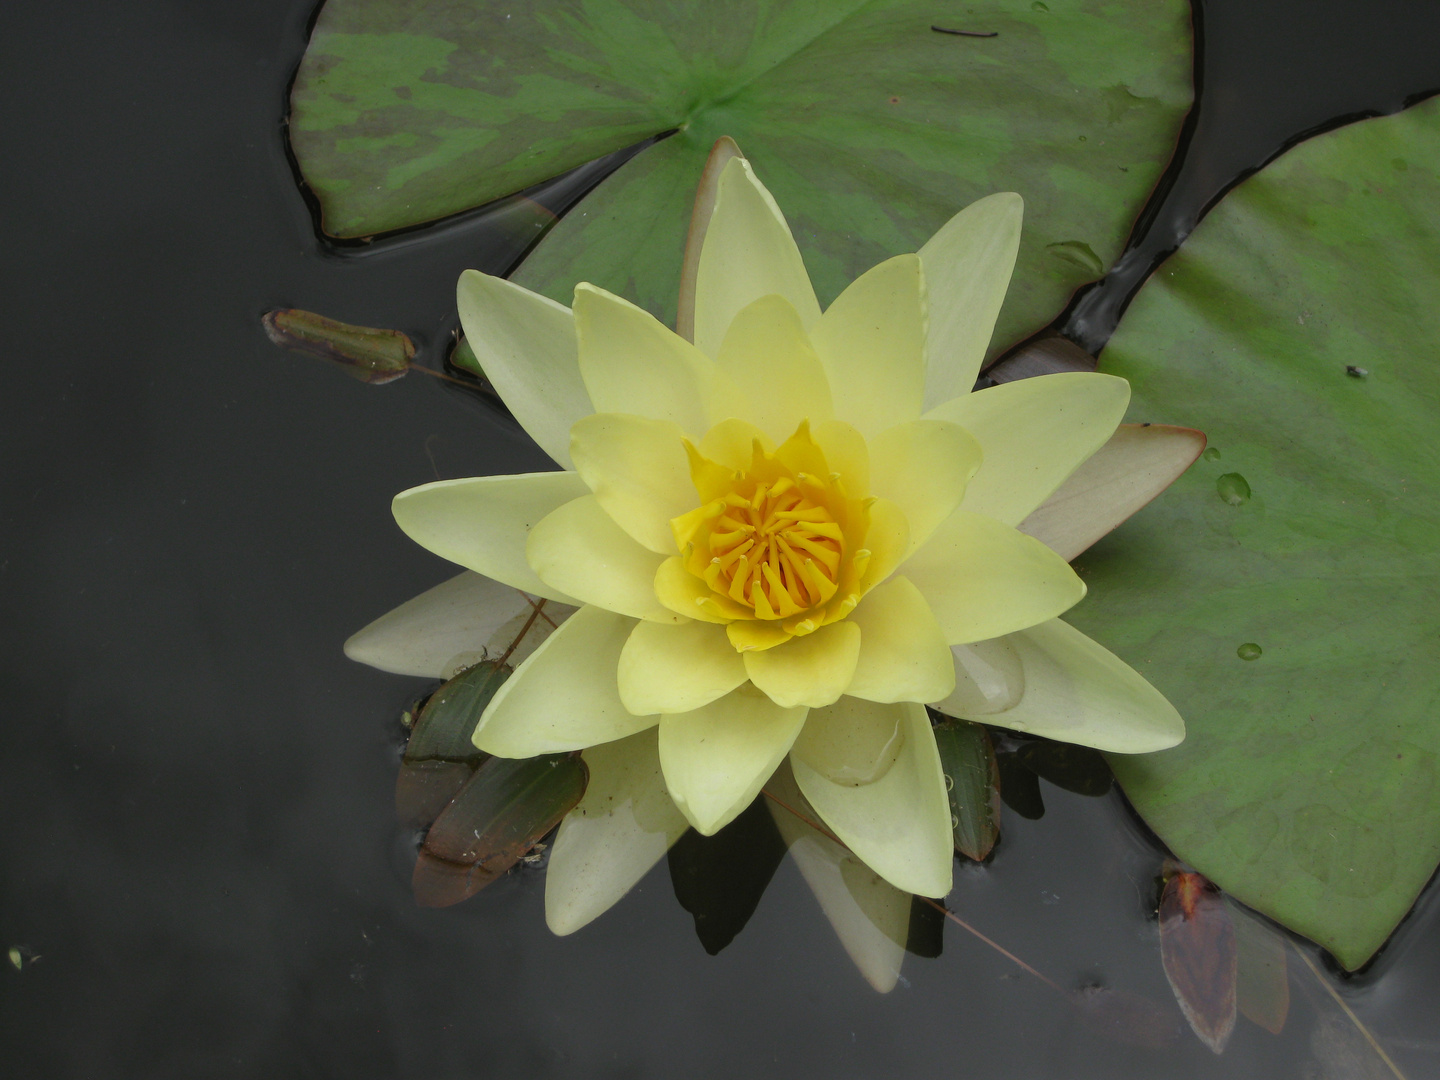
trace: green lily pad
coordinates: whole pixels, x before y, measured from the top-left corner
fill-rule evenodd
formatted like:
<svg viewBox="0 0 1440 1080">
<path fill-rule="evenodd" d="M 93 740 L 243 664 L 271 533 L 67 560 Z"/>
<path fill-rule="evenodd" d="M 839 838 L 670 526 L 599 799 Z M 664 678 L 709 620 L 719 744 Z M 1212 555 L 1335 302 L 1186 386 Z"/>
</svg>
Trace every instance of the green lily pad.
<svg viewBox="0 0 1440 1080">
<path fill-rule="evenodd" d="M 366 236 L 432 221 L 529 187 L 598 157 L 675 130 L 620 168 L 549 233 L 522 268 L 517 280 L 568 304 L 574 284 L 584 279 L 627 296 L 668 322 L 674 317 L 677 281 L 694 190 L 711 144 L 723 134 L 736 138 L 788 214 L 823 302 L 866 268 L 895 253 L 915 250 L 957 209 L 995 190 L 1018 190 L 1028 203 L 1017 272 L 995 340 L 1005 345 L 1049 322 L 1073 290 L 1112 263 L 1172 150 L 1191 95 L 1191 14 L 1183 0 L 985 0 L 965 9 L 962 22 L 997 37 L 965 38 L 931 29 L 942 10 L 919 0 L 808 2 L 797 0 L 564 0 L 535 6 L 477 0 L 328 0 L 293 85 L 290 136 L 304 176 L 321 203 L 325 231 L 336 237 Z"/>
<path fill-rule="evenodd" d="M 1078 561 L 1091 589 L 1074 622 L 1138 666 L 1185 715 L 1190 735 L 1180 747 L 1156 755 L 1110 758 L 1128 797 L 1174 852 L 1242 901 L 1325 946 L 1350 970 L 1370 959 L 1408 910 L 1440 860 L 1440 719 L 1440 461 L 1435 436 L 1440 397 L 1440 219 L 1440 99 L 1398 115 L 1357 123 L 1303 143 L 1231 192 L 1140 292 L 1101 361 L 1101 368 L 1132 380 L 1135 418 L 1184 423 L 1204 430 L 1219 454 L 1199 461 L 1169 492 Z"/>
</svg>

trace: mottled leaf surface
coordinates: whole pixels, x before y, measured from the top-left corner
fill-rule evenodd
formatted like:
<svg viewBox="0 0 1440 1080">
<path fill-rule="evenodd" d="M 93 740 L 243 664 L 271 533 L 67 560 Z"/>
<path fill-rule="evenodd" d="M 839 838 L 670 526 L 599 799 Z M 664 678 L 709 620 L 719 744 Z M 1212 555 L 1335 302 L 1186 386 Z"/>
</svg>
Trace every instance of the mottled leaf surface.
<svg viewBox="0 0 1440 1080">
<path fill-rule="evenodd" d="M 1140 292 L 1099 365 L 1133 382 L 1132 419 L 1180 422 L 1206 431 L 1211 447 L 1171 490 L 1077 562 L 1091 590 L 1074 623 L 1137 666 L 1187 718 L 1188 738 L 1177 749 L 1140 757 L 1111 756 L 1117 776 L 1138 811 L 1179 856 L 1245 903 L 1327 947 L 1349 969 L 1365 963 L 1403 917 L 1440 860 L 1440 722 L 1440 453 L 1436 440 L 1440 390 L 1440 100 L 1394 116 L 1364 121 L 1306 141 L 1232 191 Z"/>
<path fill-rule="evenodd" d="M 675 130 L 625 164 L 548 234 L 517 275 L 521 282 L 568 304 L 575 282 L 587 280 L 633 299 L 667 322 L 673 320 L 685 232 L 704 159 L 718 136 L 734 136 L 786 211 L 825 303 L 859 273 L 892 254 L 915 250 L 951 215 L 980 196 L 1012 189 L 1026 198 L 1027 220 L 1017 270 L 995 341 L 1009 343 L 1048 323 L 1075 287 L 1096 277 L 1115 257 L 1170 154 L 1191 95 L 1191 12 L 1181 0 L 986 0 L 964 10 L 964 21 L 997 34 L 981 40 L 933 32 L 941 8 L 914 0 L 565 0 L 534 6 L 479 0 L 330 0 L 321 11 L 294 85 L 290 134 L 304 177 L 321 202 L 324 230 L 336 237 L 367 236 L 432 221 L 516 192 L 597 157 Z"/>
</svg>

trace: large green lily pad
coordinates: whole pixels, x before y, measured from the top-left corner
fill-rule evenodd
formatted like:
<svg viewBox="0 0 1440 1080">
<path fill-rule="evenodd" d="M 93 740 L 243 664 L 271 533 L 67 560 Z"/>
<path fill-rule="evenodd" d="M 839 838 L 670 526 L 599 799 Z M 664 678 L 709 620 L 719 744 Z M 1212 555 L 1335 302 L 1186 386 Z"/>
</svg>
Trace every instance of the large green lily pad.
<svg viewBox="0 0 1440 1080">
<path fill-rule="evenodd" d="M 1139 294 L 1102 359 L 1101 368 L 1132 380 L 1135 418 L 1183 422 L 1207 431 L 1212 448 L 1165 496 L 1081 560 L 1091 589 L 1075 621 L 1132 661 L 1173 700 L 1189 723 L 1189 738 L 1174 751 L 1111 761 L 1135 807 L 1176 853 L 1242 900 L 1329 948 L 1348 969 L 1364 964 L 1403 918 L 1440 859 L 1440 456 L 1440 100 L 1399 115 L 1365 121 L 1305 142 L 1231 192 Z"/>
<path fill-rule="evenodd" d="M 1097 277 L 1116 255 L 1171 153 L 1191 94 L 1191 16 L 1183 0 L 982 0 L 965 8 L 911 0 L 566 0 L 531 5 L 479 0 L 328 0 L 294 84 L 290 133 L 303 174 L 323 205 L 323 229 L 337 237 L 367 236 L 442 218 L 523 189 L 609 152 L 676 129 L 618 170 L 547 235 L 517 279 L 568 304 L 574 283 L 584 279 L 623 294 L 671 321 L 693 190 L 714 139 L 727 134 L 738 141 L 789 216 L 824 302 L 860 272 L 893 253 L 916 250 L 954 211 L 996 190 L 1019 190 L 1028 206 L 1016 277 L 995 340 L 1003 346 L 1049 322 L 1077 286 Z M 997 35 L 969 38 L 935 31 L 936 25 Z"/>
</svg>

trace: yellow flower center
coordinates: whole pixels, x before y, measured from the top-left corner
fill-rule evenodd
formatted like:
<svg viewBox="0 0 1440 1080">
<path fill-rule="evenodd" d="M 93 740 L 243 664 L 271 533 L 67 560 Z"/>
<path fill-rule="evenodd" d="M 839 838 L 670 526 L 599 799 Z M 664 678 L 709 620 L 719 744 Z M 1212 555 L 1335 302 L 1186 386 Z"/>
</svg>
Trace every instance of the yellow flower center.
<svg viewBox="0 0 1440 1080">
<path fill-rule="evenodd" d="M 752 608 L 761 619 L 781 619 L 827 601 L 837 590 L 836 580 L 843 549 L 842 531 L 823 501 L 826 493 L 803 474 L 796 480 L 784 475 L 772 483 L 741 483 L 723 499 L 724 509 L 695 551 L 702 560 L 709 555 L 701 575 L 712 589 Z M 754 488 L 748 498 L 743 489 Z"/>
<path fill-rule="evenodd" d="M 868 525 L 868 502 L 848 497 L 840 476 L 829 471 L 823 454 L 803 422 L 795 434 L 773 453 L 754 440 L 749 467 L 737 470 L 712 462 L 689 444 L 692 478 L 705 503 L 671 522 L 687 570 L 706 584 L 709 597 L 700 601 L 707 611 L 727 621 L 759 620 L 771 625 L 742 636 L 747 648 L 763 648 L 845 617 L 858 602 L 857 583 L 871 554 L 862 547 Z"/>
</svg>

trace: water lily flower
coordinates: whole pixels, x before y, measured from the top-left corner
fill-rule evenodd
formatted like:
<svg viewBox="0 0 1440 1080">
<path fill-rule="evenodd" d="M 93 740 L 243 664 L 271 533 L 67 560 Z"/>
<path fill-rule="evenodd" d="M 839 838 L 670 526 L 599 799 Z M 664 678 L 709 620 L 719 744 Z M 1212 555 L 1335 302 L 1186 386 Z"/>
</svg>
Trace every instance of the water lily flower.
<svg viewBox="0 0 1440 1080">
<path fill-rule="evenodd" d="M 483 578 L 574 609 L 496 692 L 473 734 L 478 748 L 511 758 L 582 749 L 592 778 L 583 800 L 565 820 L 550 854 L 546 918 L 557 933 L 576 930 L 620 898 L 688 827 L 712 834 L 742 812 L 787 758 L 795 786 L 831 833 L 881 878 L 902 892 L 943 897 L 952 887 L 952 834 L 946 787 L 925 707 L 1126 754 L 1159 750 L 1181 741 L 1184 723 L 1164 697 L 1118 658 L 1058 618 L 1086 593 L 1061 548 L 1135 499 L 1135 486 L 1095 473 L 1079 491 L 1057 492 L 1114 435 L 1130 399 L 1126 381 L 1092 372 L 1042 376 L 972 392 L 1015 261 L 1023 205 L 1016 194 L 991 195 L 960 212 L 919 251 L 880 262 L 822 311 L 793 237 L 775 202 L 744 158 L 718 147 L 696 203 L 676 331 L 607 290 L 580 283 L 570 309 L 503 279 L 467 270 L 457 290 L 464 331 L 493 386 L 560 471 L 439 481 L 403 492 L 393 503 L 396 520 L 422 546 L 473 571 L 365 629 L 346 646 L 351 655 L 389 669 L 439 674 L 468 617 L 471 651 L 521 607 L 468 616 L 460 594 L 476 594 Z M 1016 527 L 1063 495 L 1036 533 L 1063 537 L 1053 547 Z"/>
</svg>

